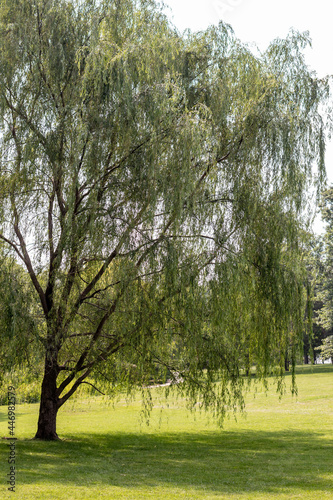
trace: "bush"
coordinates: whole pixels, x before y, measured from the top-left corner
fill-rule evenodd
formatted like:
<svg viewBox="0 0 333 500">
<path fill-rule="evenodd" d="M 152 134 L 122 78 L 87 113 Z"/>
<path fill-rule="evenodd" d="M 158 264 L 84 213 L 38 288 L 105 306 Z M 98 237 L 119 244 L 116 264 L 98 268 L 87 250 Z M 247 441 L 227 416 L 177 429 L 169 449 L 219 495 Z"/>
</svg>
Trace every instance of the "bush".
<svg viewBox="0 0 333 500">
<path fill-rule="evenodd" d="M 7 373 L 3 376 L 0 388 L 0 405 L 6 405 L 8 396 L 7 394 L 8 386 L 12 385 L 15 389 L 16 395 L 16 403 L 36 403 L 40 401 L 41 379 L 41 374 L 39 370 L 28 368 L 30 367 L 22 367 Z"/>
</svg>

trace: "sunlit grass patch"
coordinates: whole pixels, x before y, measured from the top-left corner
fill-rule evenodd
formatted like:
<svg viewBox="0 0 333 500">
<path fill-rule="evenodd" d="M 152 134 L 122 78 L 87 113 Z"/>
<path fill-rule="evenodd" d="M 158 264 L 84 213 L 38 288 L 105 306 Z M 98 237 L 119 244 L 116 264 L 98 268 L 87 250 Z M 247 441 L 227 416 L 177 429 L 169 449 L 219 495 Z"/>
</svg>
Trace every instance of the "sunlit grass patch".
<svg viewBox="0 0 333 500">
<path fill-rule="evenodd" d="M 157 408 L 152 412 L 149 427 L 140 419 L 141 403 L 139 399 L 127 404 L 123 398 L 114 407 L 101 397 L 88 399 L 71 403 L 60 412 L 58 430 L 63 442 L 43 442 L 30 440 L 35 431 L 38 405 L 20 405 L 17 410 L 17 484 L 15 498 L 24 500 L 41 499 L 46 500 L 135 499 L 200 499 L 247 500 L 332 499 L 333 486 L 333 367 L 322 366 L 304 370 L 297 376 L 298 396 L 294 398 L 288 393 L 280 400 L 272 384 L 266 393 L 259 385 L 254 398 L 254 393 L 248 393 L 246 417 L 239 415 L 236 423 L 232 416 L 226 420 L 223 430 L 201 413 L 189 414 L 182 400 L 170 398 L 169 407 L 164 403 L 159 390 L 155 391 Z M 8 469 L 6 441 L 1 441 L 1 477 L 5 478 Z M 7 435 L 6 407 L 1 407 L 0 436 Z M 1 487 L 1 498 L 13 498 L 7 490 L 3 479 Z"/>
</svg>

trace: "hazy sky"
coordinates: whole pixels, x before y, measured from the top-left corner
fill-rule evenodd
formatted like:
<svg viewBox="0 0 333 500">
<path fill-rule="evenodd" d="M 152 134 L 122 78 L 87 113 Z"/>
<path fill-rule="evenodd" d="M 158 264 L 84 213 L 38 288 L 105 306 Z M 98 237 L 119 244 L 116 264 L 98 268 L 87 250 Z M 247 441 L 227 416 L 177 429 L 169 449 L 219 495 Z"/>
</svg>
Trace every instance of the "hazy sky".
<svg viewBox="0 0 333 500">
<path fill-rule="evenodd" d="M 322 76 L 333 71 L 332 47 L 333 48 L 331 5 L 330 0 L 281 0 L 277 1 L 263 0 L 165 0 L 165 4 L 170 6 L 174 15 L 174 22 L 180 30 L 189 27 L 194 30 L 204 29 L 210 24 L 217 24 L 221 19 L 231 25 L 239 38 L 246 42 L 254 42 L 263 50 L 271 40 L 277 37 L 285 37 L 291 27 L 301 31 L 309 30 L 313 40 L 313 49 L 308 55 L 309 64 Z"/>
<path fill-rule="evenodd" d="M 247 43 L 255 43 L 262 51 L 266 48 L 270 41 L 277 37 L 285 37 L 292 26 L 299 31 L 309 31 L 312 39 L 312 48 L 306 49 L 306 58 L 309 65 L 321 77 L 333 73 L 333 55 L 332 4 L 330 0 L 280 0 L 276 1 L 268 0 L 164 0 L 165 4 L 171 7 L 173 23 L 181 30 L 188 28 L 195 30 L 205 29 L 209 24 L 217 24 L 220 19 L 230 24 L 233 28 L 237 37 Z M 328 179 L 328 183 L 333 183 L 333 141 L 328 145 L 326 158 Z M 317 220 L 315 230 L 320 231 L 320 222 Z"/>
</svg>

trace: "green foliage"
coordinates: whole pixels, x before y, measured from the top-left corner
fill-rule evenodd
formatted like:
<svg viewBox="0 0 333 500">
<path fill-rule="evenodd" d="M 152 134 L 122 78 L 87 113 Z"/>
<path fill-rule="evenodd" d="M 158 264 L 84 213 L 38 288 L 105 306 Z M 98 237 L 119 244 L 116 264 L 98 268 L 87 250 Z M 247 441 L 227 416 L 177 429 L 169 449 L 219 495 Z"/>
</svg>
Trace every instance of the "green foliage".
<svg viewBox="0 0 333 500">
<path fill-rule="evenodd" d="M 39 349 L 38 336 L 38 322 L 36 316 L 37 304 L 32 289 L 30 281 L 24 271 L 15 261 L 12 257 L 0 254 L 0 292 L 1 296 L 0 311 L 0 382 L 3 377 L 5 372 L 22 363 L 27 362 L 28 359 L 37 361 Z"/>
<path fill-rule="evenodd" d="M 24 366 L 3 374 L 3 382 L 0 388 L 0 401 L 2 405 L 6 405 L 8 401 L 8 386 L 11 385 L 15 387 L 16 397 L 16 404 L 33 403 L 40 402 L 40 387 L 42 379 L 42 373 L 41 366 L 36 365 L 35 367 L 31 367 L 31 366 Z"/>
<path fill-rule="evenodd" d="M 243 403 L 241 370 L 255 362 L 259 376 L 265 377 L 273 364 L 282 374 L 287 347 L 292 346 L 293 360 L 302 329 L 303 311 L 302 268 L 298 263 L 301 250 L 298 219 L 304 207 L 314 163 L 324 177 L 325 130 L 320 110 L 328 95 L 327 81 L 318 81 L 305 64 L 302 51 L 309 42 L 308 35 L 292 32 L 286 40 L 276 40 L 263 55 L 255 56 L 237 40 L 229 26 L 222 24 L 199 33 L 178 34 L 154 1 L 131 1 L 3 0 L 0 11 L 0 115 L 1 119 L 0 238 L 25 266 L 39 302 L 40 342 L 45 354 L 44 390 L 53 392 L 44 397 L 58 409 L 88 377 L 106 376 L 112 385 L 148 384 L 157 367 L 173 379 L 183 378 L 179 388 L 193 404 L 199 399 L 205 408 L 213 407 L 222 418 L 227 407 Z M 217 390 L 216 377 L 222 381 Z"/>
<path fill-rule="evenodd" d="M 322 345 L 319 346 L 315 348 L 315 349 L 319 351 L 320 357 L 325 360 L 329 359 L 333 360 L 333 335 L 330 335 L 324 339 Z"/>
<path fill-rule="evenodd" d="M 321 325 L 327 330 L 332 330 L 333 326 L 333 188 L 331 187 L 322 193 L 321 204 L 321 211 L 323 220 L 326 224 L 325 232 L 323 239 L 318 242 L 317 247 L 316 261 L 317 279 L 318 299 L 322 301 L 323 305 L 319 312 L 319 317 Z"/>
<path fill-rule="evenodd" d="M 304 357 L 308 362 L 311 358 L 311 362 L 315 362 L 315 355 L 314 350 L 321 345 L 323 340 L 330 332 L 330 328 L 328 324 L 323 322 L 323 316 L 325 303 L 323 289 L 325 278 L 325 248 L 324 237 L 315 235 L 309 235 L 307 246 L 308 250 L 305 255 L 305 259 L 307 270 L 307 294 L 308 298 L 307 305 L 307 310 L 308 324 L 304 331 Z"/>
</svg>

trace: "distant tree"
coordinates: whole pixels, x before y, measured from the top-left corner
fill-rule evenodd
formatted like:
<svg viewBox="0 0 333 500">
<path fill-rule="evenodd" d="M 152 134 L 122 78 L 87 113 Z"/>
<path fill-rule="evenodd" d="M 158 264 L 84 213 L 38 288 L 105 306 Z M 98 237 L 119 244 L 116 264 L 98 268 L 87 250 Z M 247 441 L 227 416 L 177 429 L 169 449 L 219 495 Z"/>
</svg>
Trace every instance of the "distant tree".
<svg viewBox="0 0 333 500">
<path fill-rule="evenodd" d="M 327 95 L 326 84 L 308 70 L 301 50 L 309 43 L 308 35 L 292 32 L 286 40 L 275 40 L 264 54 L 255 56 L 236 39 L 230 27 L 223 24 L 199 33 L 179 35 L 153 1 L 115 0 L 2 0 L 0 10 L 0 136 L 1 158 L 0 191 L 0 239 L 24 263 L 39 302 L 39 342 L 45 358 L 37 438 L 57 439 L 56 420 L 58 410 L 83 383 L 103 375 L 112 383 L 145 384 L 158 365 L 183 382 L 177 386 L 188 399 L 223 416 L 226 409 L 243 403 L 241 370 L 256 362 L 258 376 L 266 377 L 272 364 L 284 371 L 285 352 L 302 336 L 303 308 L 302 268 L 299 259 L 298 226 L 313 163 L 324 177 L 325 128 L 319 110 Z"/>
<path fill-rule="evenodd" d="M 308 233 L 305 246 L 307 250 L 305 254 L 306 275 L 305 284 L 307 299 L 305 315 L 306 319 L 303 335 L 303 359 L 305 364 L 314 363 L 314 347 L 320 344 L 324 330 L 319 321 L 318 312 L 322 308 L 323 304 L 319 297 L 322 271 L 322 260 L 323 242 L 321 237 Z"/>
<path fill-rule="evenodd" d="M 333 240 L 332 236 L 333 218 L 333 189 L 329 188 L 322 192 L 320 204 L 323 222 L 326 222 L 326 229 L 323 236 L 313 238 L 308 263 L 308 272 L 311 277 L 312 283 L 313 296 L 312 300 L 313 306 L 313 323 L 311 345 L 315 351 L 320 351 L 322 346 L 325 345 L 325 338 L 332 335 L 333 327 Z"/>
<path fill-rule="evenodd" d="M 324 339 L 322 345 L 319 346 L 315 348 L 319 352 L 320 356 L 323 360 L 326 360 L 331 359 L 332 364 L 333 362 L 333 335 L 330 335 Z"/>
<path fill-rule="evenodd" d="M 322 193 L 321 202 L 321 210 L 322 218 L 326 225 L 323 239 L 318 248 L 319 251 L 317 259 L 317 280 L 318 298 L 323 303 L 318 313 L 321 326 L 327 330 L 332 330 L 333 326 L 333 187 L 330 187 Z"/>
</svg>

